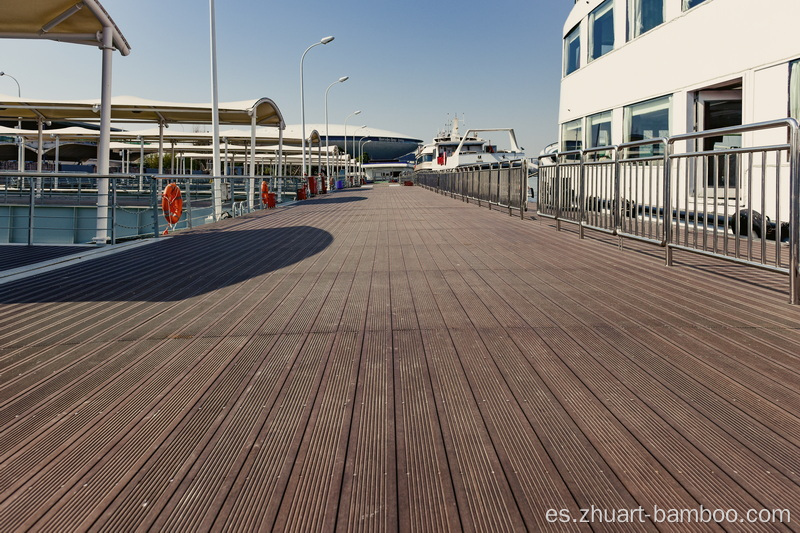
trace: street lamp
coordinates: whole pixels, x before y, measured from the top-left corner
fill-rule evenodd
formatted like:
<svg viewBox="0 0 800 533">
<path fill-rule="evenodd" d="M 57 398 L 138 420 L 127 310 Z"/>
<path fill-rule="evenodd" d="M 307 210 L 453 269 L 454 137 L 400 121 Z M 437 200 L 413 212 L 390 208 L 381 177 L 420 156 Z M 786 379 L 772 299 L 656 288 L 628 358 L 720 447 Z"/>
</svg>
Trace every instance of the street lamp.
<svg viewBox="0 0 800 533">
<path fill-rule="evenodd" d="M 304 179 L 306 175 L 306 142 L 305 127 L 304 104 L 303 66 L 305 56 L 311 48 L 323 44 L 327 44 L 334 40 L 334 36 L 328 36 L 315 43 L 308 47 L 302 55 L 300 65 L 301 99 L 301 111 L 302 133 L 302 169 L 301 174 Z"/>
<path fill-rule="evenodd" d="M 5 76 L 10 78 L 17 84 L 18 90 L 18 97 L 21 98 L 21 90 L 20 85 L 17 79 L 14 77 L 2 71 L 0 71 L 0 77 Z"/>
<path fill-rule="evenodd" d="M 345 157 L 348 158 L 347 149 L 347 136 L 346 131 L 347 125 L 347 121 L 352 116 L 360 114 L 362 110 L 358 110 L 348 115 L 344 122 L 344 149 Z M 349 159 L 345 159 L 345 173 L 344 177 L 346 181 L 349 165 Z"/>
<path fill-rule="evenodd" d="M 353 148 L 354 168 L 356 167 L 357 163 L 356 159 L 357 155 L 357 149 L 358 147 L 356 143 L 356 132 L 367 127 L 366 125 L 363 125 L 355 130 L 357 131 L 353 133 L 352 140 Z"/>
<path fill-rule="evenodd" d="M 366 181 L 366 175 L 364 169 L 363 154 L 363 150 L 367 143 L 373 142 L 372 140 L 368 140 L 363 142 L 360 146 L 360 161 L 361 169 L 360 173 L 363 173 Z"/>
<path fill-rule="evenodd" d="M 24 149 L 24 143 L 22 139 L 22 135 L 17 137 L 18 143 L 18 169 L 20 172 L 24 171 L 24 160 L 25 156 Z M 17 84 L 18 90 L 18 98 L 21 98 L 21 88 L 19 83 L 17 79 L 13 76 L 9 75 L 3 71 L 0 71 L 0 77 L 5 76 L 10 78 Z M 21 117 L 18 121 L 18 129 L 22 131 Z"/>
<path fill-rule="evenodd" d="M 331 172 L 329 158 L 329 145 L 328 122 L 328 92 L 334 85 L 338 83 L 342 83 L 348 80 L 350 76 L 343 76 L 336 81 L 330 84 L 326 90 L 325 95 L 325 116 L 326 150 L 326 158 L 327 178 L 330 185 L 330 180 Z"/>
<path fill-rule="evenodd" d="M 358 150 L 359 155 L 358 158 L 357 164 L 357 168 L 359 168 L 358 166 L 361 162 L 362 154 L 361 150 L 362 148 L 364 139 L 368 137 L 370 133 L 367 133 L 359 139 Z M 359 182 L 360 180 L 360 172 L 359 174 Z M 362 127 L 365 129 L 366 125 Z M 354 150 L 356 146 L 354 143 Z M 363 168 L 363 164 L 362 163 L 361 168 Z"/>
</svg>

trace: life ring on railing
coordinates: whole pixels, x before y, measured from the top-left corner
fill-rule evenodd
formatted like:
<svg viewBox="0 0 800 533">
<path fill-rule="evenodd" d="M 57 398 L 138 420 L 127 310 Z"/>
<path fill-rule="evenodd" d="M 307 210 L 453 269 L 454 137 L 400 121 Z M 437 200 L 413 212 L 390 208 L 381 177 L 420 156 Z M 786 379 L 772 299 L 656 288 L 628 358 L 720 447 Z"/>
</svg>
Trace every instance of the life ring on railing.
<svg viewBox="0 0 800 533">
<path fill-rule="evenodd" d="M 182 205 L 183 203 L 180 188 L 174 181 L 166 186 L 162 195 L 162 210 L 165 218 L 168 223 L 173 225 L 178 222 L 182 215 Z"/>
<path fill-rule="evenodd" d="M 269 186 L 267 181 L 262 181 L 260 186 L 262 203 L 266 205 L 269 201 Z"/>
</svg>

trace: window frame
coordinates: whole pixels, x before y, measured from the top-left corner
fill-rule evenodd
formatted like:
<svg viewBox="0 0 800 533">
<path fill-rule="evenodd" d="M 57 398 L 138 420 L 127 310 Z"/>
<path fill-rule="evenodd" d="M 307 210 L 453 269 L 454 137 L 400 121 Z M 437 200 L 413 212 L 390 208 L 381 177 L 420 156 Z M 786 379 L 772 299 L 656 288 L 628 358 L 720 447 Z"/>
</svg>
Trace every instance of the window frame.
<svg viewBox="0 0 800 533">
<path fill-rule="evenodd" d="M 581 63 L 580 22 L 564 37 L 564 42 L 563 55 L 564 59 L 563 64 L 563 76 L 565 77 L 581 68 Z M 576 54 L 574 68 L 569 69 L 571 56 L 570 51 L 570 46 L 574 40 L 577 42 Z"/>
<path fill-rule="evenodd" d="M 588 116 L 586 120 L 587 138 L 586 149 L 600 148 L 613 145 L 612 137 L 613 131 L 613 115 L 611 110 L 596 113 Z M 594 140 L 593 127 L 596 125 L 604 124 L 608 123 L 608 143 L 595 145 Z"/>
<path fill-rule="evenodd" d="M 584 130 L 583 117 L 560 124 L 561 126 L 561 152 L 563 152 L 583 149 L 584 143 Z M 576 148 L 567 149 L 566 143 L 568 139 L 567 132 L 577 130 L 578 132 L 577 139 L 578 147 Z"/>
<path fill-rule="evenodd" d="M 588 21 L 587 41 L 588 63 L 614 50 L 616 45 L 614 27 L 614 0 L 606 0 L 589 14 Z M 611 25 L 610 29 L 612 41 L 610 50 L 603 52 L 596 56 L 594 55 L 595 41 L 595 24 L 598 14 L 601 16 L 607 15 L 611 17 Z"/>
<path fill-rule="evenodd" d="M 630 41 L 662 25 L 666 22 L 666 0 L 627 0 L 627 41 Z M 635 19 L 639 18 L 637 15 L 642 12 L 642 8 L 643 2 L 657 2 L 661 2 L 661 21 L 650 27 L 639 29 Z"/>
<path fill-rule="evenodd" d="M 673 119 L 673 94 L 662 96 L 630 104 L 623 107 L 623 119 L 624 123 L 623 132 L 623 143 L 634 142 L 639 139 L 631 139 L 632 134 L 633 120 L 635 116 L 659 112 L 666 109 L 667 113 L 666 134 L 661 136 L 660 132 L 665 130 L 659 129 L 658 133 L 646 138 L 643 131 L 641 140 L 652 139 L 669 136 L 671 131 Z M 628 149 L 629 157 L 647 157 L 664 155 L 658 149 L 654 149 L 659 145 L 651 145 L 649 146 L 634 147 Z M 649 111 L 644 111 L 634 114 L 636 108 L 644 109 L 653 108 Z M 662 101 L 666 105 L 658 105 Z"/>
<path fill-rule="evenodd" d="M 681 4 L 682 6 L 682 11 L 687 11 L 704 3 L 707 0 L 682 0 Z M 693 2 L 691 1 L 695 1 L 698 2 L 693 5 L 689 5 L 689 2 Z"/>
</svg>

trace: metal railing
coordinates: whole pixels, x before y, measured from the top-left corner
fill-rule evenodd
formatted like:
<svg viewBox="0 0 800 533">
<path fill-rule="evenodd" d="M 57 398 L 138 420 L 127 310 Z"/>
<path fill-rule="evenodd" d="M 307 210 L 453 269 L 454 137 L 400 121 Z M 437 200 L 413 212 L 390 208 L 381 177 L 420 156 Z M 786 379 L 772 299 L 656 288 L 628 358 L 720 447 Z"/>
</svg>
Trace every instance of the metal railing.
<svg viewBox="0 0 800 533">
<path fill-rule="evenodd" d="M 790 304 L 800 304 L 800 141 L 796 119 L 783 119 L 749 125 L 724 128 L 604 147 L 558 153 L 540 157 L 538 215 L 555 219 L 559 231 L 563 222 L 578 224 L 581 239 L 588 228 L 665 247 L 665 265 L 672 266 L 674 249 L 697 253 L 789 275 Z M 740 139 L 752 146 L 713 149 L 715 139 Z M 685 148 L 676 151 L 676 143 Z"/>
<path fill-rule="evenodd" d="M 307 186 L 307 182 L 299 177 L 259 177 L 187 175 L 120 174 L 102 175 L 90 173 L 56 172 L 27 172 L 9 171 L 0 173 L 0 243 L 53 244 L 95 243 L 99 218 L 101 227 L 105 227 L 110 242 L 161 235 L 166 228 L 170 231 L 190 228 L 224 218 L 237 217 L 265 207 L 261 198 L 260 185 L 263 180 L 268 182 L 270 191 L 276 193 L 276 203 L 295 201 L 299 189 Z M 169 225 L 163 217 L 161 203 L 164 186 L 172 181 L 180 187 L 183 204 L 181 217 L 175 225 Z M 103 216 L 99 208 L 98 181 L 102 179 L 108 179 L 107 215 Z M 213 193 L 214 181 L 219 181 L 222 189 L 219 213 L 215 216 Z"/>
<path fill-rule="evenodd" d="M 508 210 L 509 215 L 513 216 L 513 209 L 519 210 L 520 217 L 524 217 L 524 212 L 527 208 L 527 190 L 528 168 L 524 161 L 486 166 L 470 166 L 444 171 L 427 171 L 415 172 L 412 181 L 421 186 L 455 198 L 460 197 L 463 201 L 476 200 L 479 206 L 485 205 L 491 209 L 494 205 Z"/>
</svg>

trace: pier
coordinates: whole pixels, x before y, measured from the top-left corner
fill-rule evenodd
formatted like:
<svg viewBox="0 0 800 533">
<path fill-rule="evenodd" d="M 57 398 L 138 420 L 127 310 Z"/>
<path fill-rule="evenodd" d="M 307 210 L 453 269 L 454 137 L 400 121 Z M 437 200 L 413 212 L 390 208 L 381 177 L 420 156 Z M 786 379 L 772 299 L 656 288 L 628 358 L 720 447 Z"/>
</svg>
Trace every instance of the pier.
<svg viewBox="0 0 800 533">
<path fill-rule="evenodd" d="M 786 510 L 800 519 L 800 436 L 798 372 L 800 308 L 786 304 L 785 275 L 677 251 L 671 267 L 664 267 L 663 252 L 653 245 L 592 232 L 585 238 L 529 211 L 521 218 L 417 187 L 375 184 L 210 224 L 0 285 L 0 530 L 56 531 L 107 530 L 345 531 L 706 530 L 712 527 L 749 531 L 797 529 L 796 522 L 748 523 L 748 510 Z M 622 510 L 692 510 L 735 510 L 734 523 L 655 523 L 653 518 L 621 522 Z M 21 246 L 3 246 L 0 266 L 18 269 L 43 257 L 19 259 Z M 581 523 L 582 509 L 602 509 L 605 519 L 589 513 Z"/>
</svg>

